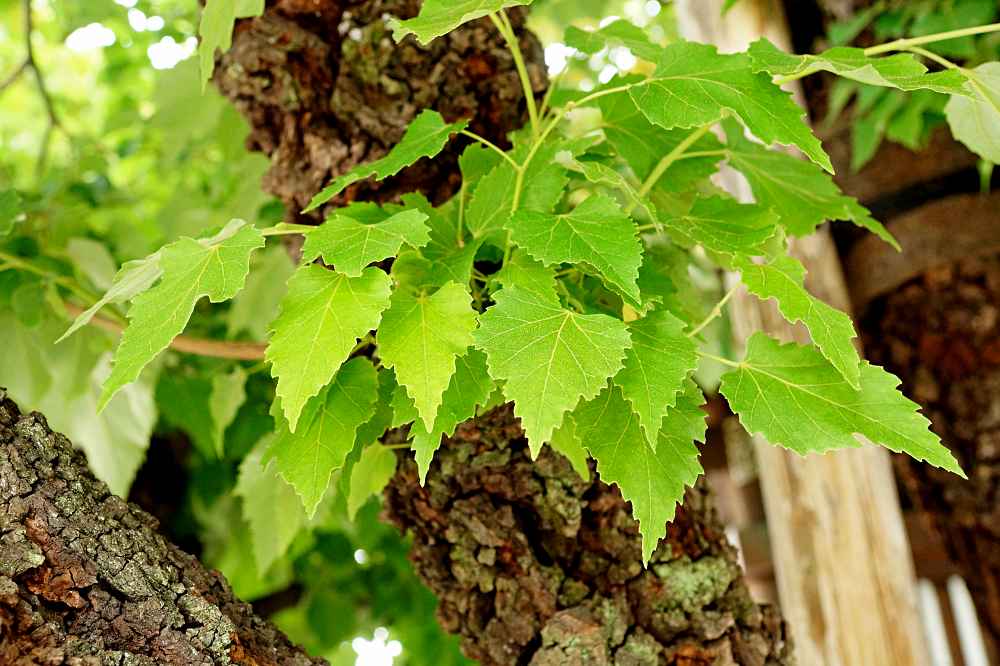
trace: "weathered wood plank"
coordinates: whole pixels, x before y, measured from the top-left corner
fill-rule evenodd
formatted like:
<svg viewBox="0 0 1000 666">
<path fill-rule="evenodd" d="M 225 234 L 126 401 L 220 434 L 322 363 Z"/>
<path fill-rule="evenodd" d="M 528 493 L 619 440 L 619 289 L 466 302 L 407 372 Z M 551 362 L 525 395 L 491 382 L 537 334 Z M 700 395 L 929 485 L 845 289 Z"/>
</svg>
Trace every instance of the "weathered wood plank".
<svg viewBox="0 0 1000 666">
<path fill-rule="evenodd" d="M 791 625 L 800 664 L 836 666 L 918 666 L 926 663 L 926 650 L 917 606 L 912 561 L 887 452 L 874 447 L 803 458 L 759 440 L 755 441 L 782 610 Z M 689 38 L 717 44 L 724 51 L 741 50 L 758 37 L 765 36 L 781 46 L 790 42 L 780 3 L 770 0 L 743 0 L 724 18 L 721 12 L 722 0 L 678 0 L 677 8 L 682 34 Z M 840 309 L 849 309 L 849 300 L 835 249 L 826 231 L 793 243 L 793 252 L 809 270 L 808 285 L 812 292 Z M 744 341 L 753 331 L 762 330 L 783 339 L 807 340 L 805 330 L 787 325 L 770 304 L 760 304 L 744 290 L 733 299 L 733 319 L 737 341 Z M 746 200 L 751 195 L 739 176 L 722 183 L 735 195 Z"/>
</svg>

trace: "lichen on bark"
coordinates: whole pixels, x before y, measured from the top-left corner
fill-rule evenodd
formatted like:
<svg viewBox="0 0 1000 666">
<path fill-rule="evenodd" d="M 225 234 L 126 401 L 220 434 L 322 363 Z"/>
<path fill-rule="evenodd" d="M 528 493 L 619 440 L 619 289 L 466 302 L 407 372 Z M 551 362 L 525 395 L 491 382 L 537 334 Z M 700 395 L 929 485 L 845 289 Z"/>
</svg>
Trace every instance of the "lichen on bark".
<svg viewBox="0 0 1000 666">
<path fill-rule="evenodd" d="M 564 458 L 547 449 L 533 462 L 518 422 L 508 405 L 464 424 L 439 449 L 423 487 L 419 484 L 415 463 L 403 454 L 396 475 L 385 491 L 386 516 L 415 539 L 411 557 L 418 574 L 439 597 L 438 619 L 445 629 L 461 635 L 465 653 L 485 665 L 529 664 L 539 666 L 583 664 L 634 665 L 682 664 L 686 666 L 791 664 L 790 645 L 783 622 L 774 607 L 755 604 L 745 586 L 734 548 L 728 542 L 703 481 L 690 491 L 647 567 L 642 566 L 638 527 L 618 489 L 595 478 L 582 480 Z"/>
<path fill-rule="evenodd" d="M 158 534 L 156 519 L 114 495 L 89 472 L 85 458 L 65 437 L 51 431 L 41 413 L 23 414 L 0 388 L 0 663 L 13 665 L 78 666 L 217 666 L 226 664 L 300 666 L 327 662 L 309 657 L 268 622 L 256 616 L 249 605 L 236 599 L 222 574 L 209 570 Z"/>
</svg>

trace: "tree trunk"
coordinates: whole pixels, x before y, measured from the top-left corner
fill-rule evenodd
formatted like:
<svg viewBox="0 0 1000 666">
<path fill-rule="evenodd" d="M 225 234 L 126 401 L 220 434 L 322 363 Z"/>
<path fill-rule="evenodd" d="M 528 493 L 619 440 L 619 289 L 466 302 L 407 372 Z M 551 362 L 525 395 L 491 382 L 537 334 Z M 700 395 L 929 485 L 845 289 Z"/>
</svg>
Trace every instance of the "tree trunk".
<svg viewBox="0 0 1000 666">
<path fill-rule="evenodd" d="M 224 578 L 168 542 L 158 533 L 156 519 L 115 496 L 88 471 L 86 460 L 64 436 L 51 432 L 42 414 L 23 414 L 0 388 L 0 663 L 18 666 L 93 666 L 116 664 L 188 666 L 229 664 L 294 666 L 326 663 L 308 656 L 268 622 L 256 616 L 248 605 L 235 598 Z"/>
<path fill-rule="evenodd" d="M 462 635 L 465 652 L 485 664 L 726 664 L 791 664 L 784 624 L 774 608 L 753 604 L 704 484 L 691 491 L 647 570 L 641 566 L 639 531 L 617 489 L 596 481 L 582 481 L 562 458 L 548 451 L 532 463 L 519 426 L 508 406 L 463 425 L 438 453 L 425 487 L 418 485 L 414 461 L 406 455 L 386 492 L 388 518 L 416 538 L 412 557 L 418 572 L 440 598 L 439 619 L 444 629 Z M 472 130 L 504 146 L 507 133 L 525 122 L 524 104 L 513 61 L 491 23 L 483 18 L 421 48 L 411 38 L 396 46 L 384 25 L 386 12 L 404 18 L 417 14 L 418 0 L 365 0 L 361 2 L 279 0 L 269 3 L 264 16 L 238 23 L 233 48 L 222 60 L 214 81 L 253 125 L 248 147 L 267 153 L 273 162 L 263 187 L 285 201 L 291 219 L 329 179 L 382 154 L 401 137 L 408 122 L 423 108 L 435 108 L 448 120 L 471 118 Z M 330 206 L 358 199 L 385 201 L 417 189 L 437 203 L 448 199 L 460 183 L 456 160 L 462 145 L 458 142 L 440 157 L 422 161 L 382 184 L 361 183 L 349 189 Z M 510 10 L 536 94 L 542 94 L 547 84 L 541 44 L 524 27 L 524 10 Z"/>
<path fill-rule="evenodd" d="M 638 528 L 617 488 L 601 482 L 591 470 L 591 480 L 581 479 L 566 459 L 546 448 L 533 463 L 518 422 L 508 405 L 463 425 L 438 451 L 424 486 L 419 485 L 415 462 L 406 454 L 386 492 L 386 516 L 415 537 L 411 557 L 418 573 L 439 598 L 438 618 L 444 629 L 461 635 L 464 653 L 486 665 L 530 664 L 536 666 L 679 664 L 687 666 L 791 664 L 790 647 L 782 620 L 774 607 L 755 605 L 744 583 L 734 548 L 728 542 L 703 480 L 690 491 L 647 567 L 642 566 Z"/>
</svg>

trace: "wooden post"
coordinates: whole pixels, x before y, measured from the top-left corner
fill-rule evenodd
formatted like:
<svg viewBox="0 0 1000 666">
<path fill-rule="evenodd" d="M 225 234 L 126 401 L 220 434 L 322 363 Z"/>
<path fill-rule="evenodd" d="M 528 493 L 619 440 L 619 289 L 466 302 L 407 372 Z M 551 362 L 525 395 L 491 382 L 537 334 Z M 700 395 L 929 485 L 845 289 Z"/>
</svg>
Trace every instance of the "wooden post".
<svg viewBox="0 0 1000 666">
<path fill-rule="evenodd" d="M 791 625 L 797 658 L 804 666 L 924 666 L 928 661 L 917 603 L 913 566 L 888 453 L 876 447 L 803 457 L 754 438 L 782 611 Z M 784 48 L 790 43 L 781 3 L 774 0 L 742 0 L 724 17 L 721 10 L 723 0 L 677 0 L 677 14 L 684 37 L 718 45 L 722 51 L 740 51 L 762 35 Z M 839 309 L 851 309 L 837 254 L 827 231 L 823 231 L 792 243 L 792 252 L 808 269 L 807 288 Z M 739 344 L 758 329 L 785 340 L 808 341 L 806 330 L 785 323 L 770 302 L 762 305 L 743 289 L 733 300 L 732 310 L 735 335 Z M 735 196 L 747 201 L 752 195 L 744 179 L 733 172 L 723 175 L 723 185 Z"/>
</svg>

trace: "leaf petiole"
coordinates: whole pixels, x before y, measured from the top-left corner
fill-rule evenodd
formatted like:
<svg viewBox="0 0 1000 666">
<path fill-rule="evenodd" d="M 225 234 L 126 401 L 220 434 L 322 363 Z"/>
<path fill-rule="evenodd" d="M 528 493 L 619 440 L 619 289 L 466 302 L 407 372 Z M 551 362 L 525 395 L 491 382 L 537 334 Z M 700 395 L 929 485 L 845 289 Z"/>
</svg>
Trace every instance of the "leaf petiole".
<svg viewBox="0 0 1000 666">
<path fill-rule="evenodd" d="M 537 136 L 539 131 L 539 115 L 534 96 L 533 88 L 520 47 L 518 39 L 505 12 L 502 10 L 497 13 L 490 13 L 489 17 L 505 41 L 514 61 L 522 87 L 525 98 L 533 134 Z"/>
<path fill-rule="evenodd" d="M 916 37 L 898 39 L 890 42 L 865 49 L 864 54 L 870 56 L 895 51 L 907 50 L 911 47 L 968 36 L 1000 32 L 1000 23 L 978 26 Z"/>
</svg>

